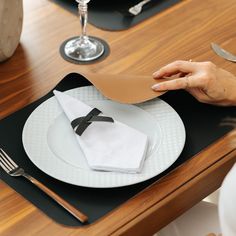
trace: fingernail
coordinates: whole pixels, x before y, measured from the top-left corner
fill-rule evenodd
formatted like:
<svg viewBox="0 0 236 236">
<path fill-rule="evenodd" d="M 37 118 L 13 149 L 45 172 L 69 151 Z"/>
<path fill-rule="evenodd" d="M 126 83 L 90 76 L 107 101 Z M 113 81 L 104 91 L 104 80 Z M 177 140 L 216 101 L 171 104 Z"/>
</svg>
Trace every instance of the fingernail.
<svg viewBox="0 0 236 236">
<path fill-rule="evenodd" d="M 151 87 L 151 88 L 156 91 L 157 90 L 159 90 L 161 86 L 158 84 L 156 84 Z"/>
<path fill-rule="evenodd" d="M 157 77 L 160 73 L 161 72 L 157 71 L 153 73 L 153 77 Z"/>
</svg>

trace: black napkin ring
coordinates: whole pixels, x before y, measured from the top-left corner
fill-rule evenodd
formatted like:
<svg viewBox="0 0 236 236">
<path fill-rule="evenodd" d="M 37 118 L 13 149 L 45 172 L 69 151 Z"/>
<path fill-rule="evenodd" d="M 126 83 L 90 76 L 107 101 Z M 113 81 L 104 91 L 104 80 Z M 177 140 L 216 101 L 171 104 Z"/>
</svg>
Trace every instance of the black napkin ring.
<svg viewBox="0 0 236 236">
<path fill-rule="evenodd" d="M 106 122 L 114 122 L 113 118 L 104 116 L 97 116 L 102 112 L 96 108 L 94 108 L 85 116 L 74 119 L 71 123 L 71 125 L 75 132 L 80 136 L 81 136 L 88 126 L 93 122 L 101 122 L 99 121 Z"/>
</svg>

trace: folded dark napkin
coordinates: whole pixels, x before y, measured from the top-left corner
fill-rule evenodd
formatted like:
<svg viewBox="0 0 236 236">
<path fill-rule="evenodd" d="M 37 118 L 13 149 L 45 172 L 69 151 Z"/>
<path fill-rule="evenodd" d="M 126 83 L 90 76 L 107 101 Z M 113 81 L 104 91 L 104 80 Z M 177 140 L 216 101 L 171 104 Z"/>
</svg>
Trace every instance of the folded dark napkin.
<svg viewBox="0 0 236 236">
<path fill-rule="evenodd" d="M 164 95 L 161 98 L 171 105 L 178 113 L 182 119 L 186 127 L 187 137 L 185 147 L 182 153 L 176 162 L 171 167 L 161 174 L 145 182 L 126 187 L 107 189 L 85 188 L 64 183 L 53 178 L 44 173 L 34 166 L 25 153 L 22 143 L 22 132 L 24 124 L 28 117 L 36 107 L 49 98 L 53 96 L 53 89 L 64 91 L 78 87 L 92 85 L 84 77 L 75 73 L 68 75 L 54 88 L 46 95 L 24 108 L 1 120 L 0 121 L 0 145 L 13 159 L 17 164 L 21 166 L 30 174 L 39 180 L 66 200 L 86 214 L 89 218 L 88 224 L 92 223 L 120 205 L 178 166 L 187 160 L 207 146 L 231 130 L 232 126 L 221 126 L 222 121 L 231 117 L 236 117 L 236 111 L 235 107 L 216 107 L 199 103 L 192 97 L 184 91 L 171 92 Z M 6 183 L 28 200 L 52 219 L 61 224 L 71 226 L 81 226 L 83 225 L 58 205 L 41 191 L 23 178 L 14 178 L 7 175 L 4 171 L 0 170 L 0 178 Z"/>
</svg>

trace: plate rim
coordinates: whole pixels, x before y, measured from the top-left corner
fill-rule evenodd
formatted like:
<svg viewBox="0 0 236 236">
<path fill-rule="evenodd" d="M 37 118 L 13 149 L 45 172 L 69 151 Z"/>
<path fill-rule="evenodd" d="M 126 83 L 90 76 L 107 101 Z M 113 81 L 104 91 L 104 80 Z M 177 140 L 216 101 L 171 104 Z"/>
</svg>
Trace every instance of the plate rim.
<svg viewBox="0 0 236 236">
<path fill-rule="evenodd" d="M 181 118 L 177 112 L 167 103 L 159 98 L 146 102 L 135 105 L 140 109 L 143 110 L 153 116 L 150 112 L 145 110 L 143 107 L 147 106 L 152 105 L 158 102 L 163 104 L 171 110 L 175 115 L 178 119 L 179 125 L 181 129 L 182 127 L 182 144 L 179 148 L 178 152 L 175 158 L 172 160 L 170 165 L 168 165 L 164 168 L 162 168 L 161 172 L 147 176 L 144 178 L 139 178 L 132 182 L 126 183 L 121 183 L 117 184 L 111 183 L 110 182 L 109 187 L 106 183 L 104 186 L 104 182 L 100 185 L 96 184 L 74 183 L 74 181 L 66 179 L 62 177 L 55 176 L 55 173 L 51 173 L 45 170 L 42 166 L 38 166 L 38 163 L 29 154 L 25 143 L 26 127 L 31 118 L 32 114 L 42 106 L 45 106 L 45 103 L 56 98 L 53 95 L 52 97 L 46 100 L 34 109 L 25 122 L 23 129 L 22 136 L 22 141 L 24 149 L 30 161 L 39 169 L 45 173 L 53 178 L 63 182 L 77 186 L 92 188 L 112 188 L 123 187 L 132 185 L 140 183 L 152 178 L 160 174 L 170 167 L 178 158 L 182 151 L 184 147 L 186 139 L 186 132 L 184 124 Z M 67 90 L 63 92 L 70 93 L 77 93 L 82 90 L 87 90 L 87 88 L 92 88 L 93 92 L 99 93 L 95 88 L 90 86 L 85 86 L 87 87 L 81 87 L 68 90 Z M 106 101 L 114 102 L 102 96 L 99 98 L 93 99 L 91 100 L 102 101 Z M 130 176 L 131 175 L 137 175 L 141 176 L 142 172 L 138 174 L 118 173 L 124 176 L 126 175 Z M 71 165 L 68 163 L 65 164 L 68 165 L 73 169 L 77 169 L 76 167 Z M 109 172 L 109 175 L 117 175 L 117 173 L 115 172 Z M 161 125 L 157 124 L 160 126 L 161 133 L 163 133 L 163 129 Z M 87 98 L 85 98 L 85 101 L 92 101 Z M 165 141 L 162 138 L 161 142 Z M 154 116 L 154 118 L 158 118 L 156 117 Z"/>
</svg>

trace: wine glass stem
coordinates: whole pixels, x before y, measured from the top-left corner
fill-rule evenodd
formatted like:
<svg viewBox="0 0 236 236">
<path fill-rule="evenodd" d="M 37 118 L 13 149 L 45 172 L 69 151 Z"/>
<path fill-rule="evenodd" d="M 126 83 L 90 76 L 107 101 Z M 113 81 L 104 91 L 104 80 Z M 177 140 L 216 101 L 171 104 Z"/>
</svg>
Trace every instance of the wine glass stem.
<svg viewBox="0 0 236 236">
<path fill-rule="evenodd" d="M 84 41 L 88 40 L 88 38 L 86 30 L 88 15 L 88 13 L 87 8 L 88 8 L 86 3 L 79 3 L 78 5 L 78 9 L 79 15 L 81 26 L 82 33 L 80 38 Z"/>
</svg>

